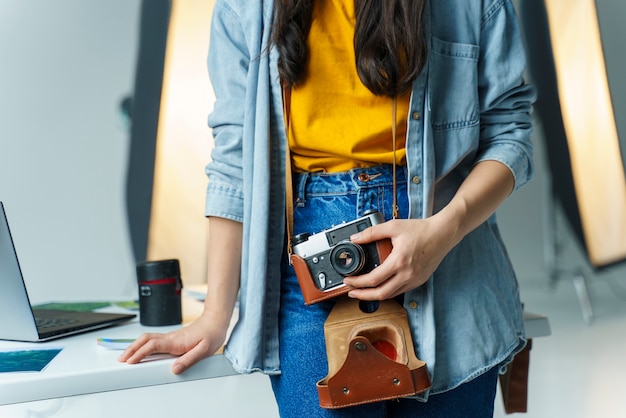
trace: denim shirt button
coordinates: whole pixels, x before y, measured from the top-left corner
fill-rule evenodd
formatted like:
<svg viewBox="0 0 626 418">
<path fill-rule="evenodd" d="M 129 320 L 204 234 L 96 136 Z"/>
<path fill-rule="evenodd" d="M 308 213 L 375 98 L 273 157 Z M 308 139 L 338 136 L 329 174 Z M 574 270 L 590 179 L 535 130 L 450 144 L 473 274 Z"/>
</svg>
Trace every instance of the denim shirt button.
<svg viewBox="0 0 626 418">
<path fill-rule="evenodd" d="M 419 112 L 415 111 L 416 112 L 412 112 L 411 116 L 413 120 L 419 120 L 421 115 L 420 114 Z"/>
<path fill-rule="evenodd" d="M 419 184 L 421 182 L 421 178 L 419 176 L 415 176 L 412 178 L 412 182 L 415 184 Z"/>
<path fill-rule="evenodd" d="M 410 301 L 408 305 L 410 309 L 416 309 L 418 307 L 418 303 L 415 301 Z"/>
</svg>

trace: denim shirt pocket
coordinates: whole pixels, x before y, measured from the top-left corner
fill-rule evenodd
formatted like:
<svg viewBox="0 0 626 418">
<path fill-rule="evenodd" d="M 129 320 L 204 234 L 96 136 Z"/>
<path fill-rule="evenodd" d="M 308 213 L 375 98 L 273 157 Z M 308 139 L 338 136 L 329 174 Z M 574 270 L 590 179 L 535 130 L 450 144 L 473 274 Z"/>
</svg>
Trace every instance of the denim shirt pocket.
<svg viewBox="0 0 626 418">
<path fill-rule="evenodd" d="M 476 152 L 478 145 L 479 133 L 480 111 L 478 85 L 478 71 L 479 49 L 477 45 L 448 42 L 432 36 L 430 42 L 429 99 L 431 111 L 431 128 L 433 133 L 436 168 L 436 177 L 440 178 L 456 166 L 466 156 Z"/>
</svg>

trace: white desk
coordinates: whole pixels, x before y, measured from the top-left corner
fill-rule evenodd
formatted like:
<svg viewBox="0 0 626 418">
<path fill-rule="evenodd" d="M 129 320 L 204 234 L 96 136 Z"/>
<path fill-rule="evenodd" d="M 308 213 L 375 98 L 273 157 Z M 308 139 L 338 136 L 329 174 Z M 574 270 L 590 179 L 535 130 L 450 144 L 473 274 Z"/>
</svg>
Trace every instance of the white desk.
<svg viewBox="0 0 626 418">
<path fill-rule="evenodd" d="M 6 341 L 0 341 L 0 349 L 19 349 L 59 347 L 63 349 L 42 372 L 0 373 L 0 405 L 10 404 L 94 393 L 205 379 L 237 374 L 228 361 L 222 354 L 215 355 L 204 360 L 181 375 L 173 375 L 170 370 L 173 358 L 160 358 L 133 365 L 118 362 L 117 357 L 121 354 L 121 350 L 113 350 L 97 345 L 97 337 L 116 338 L 135 338 L 145 332 L 168 332 L 181 326 L 147 327 L 140 325 L 138 318 L 121 325 L 42 343 L 30 343 Z M 202 312 L 203 302 L 190 298 L 183 298 L 183 322 L 188 323 Z"/>
<path fill-rule="evenodd" d="M 89 416 L 96 416 L 91 408 L 94 399 L 98 399 L 114 410 L 123 404 L 124 411 L 131 413 L 130 401 L 138 411 L 145 411 L 145 401 L 153 403 L 158 394 L 166 391 L 169 398 L 182 400 L 181 392 L 197 399 L 199 394 L 205 395 L 199 400 L 202 404 L 211 403 L 211 397 L 237 398 L 243 390 L 250 394 L 258 396 L 258 404 L 246 406 L 255 411 L 257 417 L 266 416 L 277 416 L 267 377 L 238 376 L 227 359 L 220 353 L 202 361 L 181 375 L 173 375 L 170 370 L 173 358 L 148 361 L 134 366 L 117 362 L 120 351 L 107 349 L 96 344 L 96 337 L 123 338 L 134 338 L 143 332 L 164 332 L 178 327 L 143 327 L 135 320 L 127 324 L 45 343 L 0 342 L 0 348 L 63 347 L 61 351 L 42 373 L 0 373 L 0 416 L 10 416 L 7 411 L 15 411 L 22 403 L 25 409 L 43 400 L 62 402 L 64 398 L 83 405 L 83 410 L 75 416 L 80 416 L 86 408 L 90 409 Z M 550 335 L 549 320 L 544 316 L 526 313 L 525 322 L 528 336 L 533 338 Z M 100 408 L 104 417 L 112 411 Z M 232 376 L 226 379 L 207 379 Z M 175 393 L 172 383 L 177 383 Z M 3 406 L 13 407 L 3 411 Z M 216 389 L 227 393 L 215 393 Z M 74 416 L 67 413 L 61 416 Z M 236 407 L 231 403 L 229 408 Z M 187 405 L 187 410 L 193 406 Z"/>
<path fill-rule="evenodd" d="M 527 338 L 532 338 L 545 337 L 551 335 L 551 330 L 548 318 L 544 315 L 537 314 L 524 311 L 524 321 L 525 331 Z"/>
<path fill-rule="evenodd" d="M 173 359 L 169 358 L 150 361 L 135 365 L 120 363 L 116 360 L 122 351 L 97 346 L 96 338 L 101 336 L 113 338 L 135 338 L 143 332 L 162 332 L 174 329 L 176 327 L 143 327 L 135 321 L 130 324 L 101 330 L 46 343 L 33 344 L 12 342 L 1 342 L 0 348 L 30 348 L 63 347 L 62 351 L 57 355 L 43 372 L 35 373 L 0 373 L 0 405 L 94 393 L 181 382 L 218 377 L 236 374 L 229 361 L 221 354 L 207 358 L 181 375 L 173 375 L 170 370 Z"/>
<path fill-rule="evenodd" d="M 237 374 L 223 355 L 218 354 L 202 361 L 181 375 L 175 376 L 169 371 L 174 358 L 154 360 L 135 365 L 130 365 L 116 362 L 121 351 L 107 349 L 96 344 L 97 337 L 120 338 L 134 338 L 144 332 L 165 332 L 179 327 L 142 327 L 136 319 L 126 324 L 45 343 L 28 343 L 0 341 L 0 349 L 19 348 L 63 347 L 62 351 L 56 356 L 44 371 L 37 373 L 0 373 L 0 418 L 58 417 L 65 418 L 107 418 L 112 417 L 149 416 L 154 418 L 178 416 L 253 416 L 257 418 L 274 418 L 278 415 L 268 378 L 260 374 L 246 375 Z M 183 305 L 184 323 L 201 313 L 202 303 L 192 299 L 185 299 Z"/>
</svg>

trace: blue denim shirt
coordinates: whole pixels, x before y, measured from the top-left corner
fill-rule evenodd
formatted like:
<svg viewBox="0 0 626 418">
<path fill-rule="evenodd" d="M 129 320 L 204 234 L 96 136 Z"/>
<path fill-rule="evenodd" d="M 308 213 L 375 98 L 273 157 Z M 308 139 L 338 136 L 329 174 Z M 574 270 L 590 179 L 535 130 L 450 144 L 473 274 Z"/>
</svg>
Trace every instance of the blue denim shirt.
<svg viewBox="0 0 626 418">
<path fill-rule="evenodd" d="M 284 186 L 285 146 L 281 92 L 278 80 L 276 50 L 269 45 L 273 0 L 217 0 L 213 13 L 208 67 L 217 100 L 209 119 L 215 141 L 211 162 L 207 166 L 208 183 L 205 214 L 243 222 L 243 252 L 241 275 L 239 318 L 224 352 L 239 372 L 279 373 L 278 324 L 281 261 L 285 234 Z M 411 218 L 427 218 L 448 203 L 474 164 L 484 160 L 498 160 L 507 166 L 514 175 L 516 190 L 532 177 L 531 108 L 535 95 L 533 88 L 524 83 L 525 56 L 514 9 L 509 0 L 438 0 L 428 2 L 425 13 L 429 48 L 427 66 L 413 85 L 406 145 Z M 418 356 L 427 362 L 433 383 L 431 394 L 449 390 L 510 359 L 525 343 L 522 313 L 517 281 L 496 224 L 495 215 L 468 235 L 449 253 L 426 285 L 405 294 L 405 303 Z"/>
</svg>

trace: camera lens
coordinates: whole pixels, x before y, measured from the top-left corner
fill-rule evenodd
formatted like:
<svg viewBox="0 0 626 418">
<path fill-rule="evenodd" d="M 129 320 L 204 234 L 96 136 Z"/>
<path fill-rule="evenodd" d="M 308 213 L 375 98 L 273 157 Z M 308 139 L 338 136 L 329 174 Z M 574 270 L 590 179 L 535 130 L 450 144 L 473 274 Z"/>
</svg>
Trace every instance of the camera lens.
<svg viewBox="0 0 626 418">
<path fill-rule="evenodd" d="M 365 263 L 365 255 L 363 249 L 358 245 L 348 241 L 344 241 L 336 245 L 332 250 L 330 256 L 330 262 L 332 266 L 337 272 L 343 276 L 355 275 L 362 269 Z"/>
</svg>

